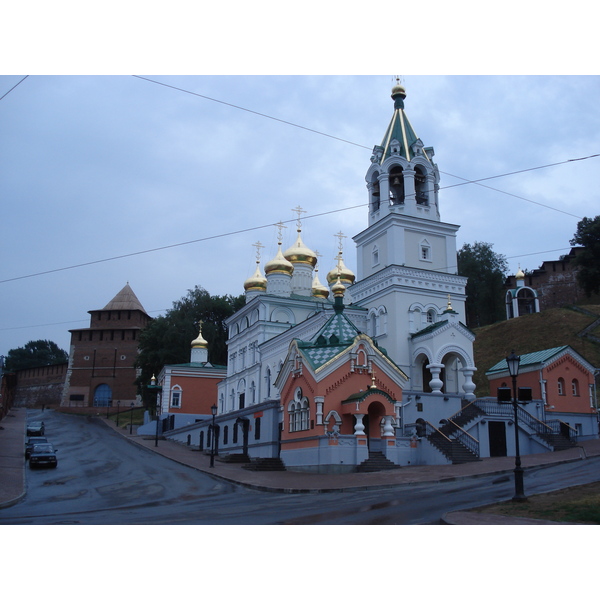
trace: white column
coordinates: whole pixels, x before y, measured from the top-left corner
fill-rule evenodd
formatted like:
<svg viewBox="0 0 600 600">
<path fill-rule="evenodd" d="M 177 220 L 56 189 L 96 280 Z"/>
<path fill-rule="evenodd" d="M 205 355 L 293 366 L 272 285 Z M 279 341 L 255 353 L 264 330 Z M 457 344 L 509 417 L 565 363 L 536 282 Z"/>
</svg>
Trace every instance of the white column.
<svg viewBox="0 0 600 600">
<path fill-rule="evenodd" d="M 354 430 L 354 435 L 356 436 L 361 435 L 365 435 L 365 427 L 363 421 L 364 414 L 357 414 L 355 415 L 356 419 L 356 422 Z"/>
<path fill-rule="evenodd" d="M 462 386 L 465 393 L 465 399 L 470 401 L 475 400 L 476 397 L 474 393 L 476 386 L 472 379 L 474 372 L 478 369 L 474 368 L 467 367 L 460 369 L 463 374 L 465 381 Z"/>
<path fill-rule="evenodd" d="M 392 437 L 395 435 L 394 430 L 392 423 L 393 417 L 391 416 L 384 416 L 383 421 L 383 437 Z"/>
<path fill-rule="evenodd" d="M 415 169 L 409 166 L 403 170 L 404 190 L 404 203 L 407 211 L 410 211 L 412 215 L 416 214 L 416 208 L 415 179 Z"/>
<path fill-rule="evenodd" d="M 379 176 L 380 188 L 380 213 L 381 218 L 390 212 L 389 187 L 389 174 L 383 173 Z"/>
<path fill-rule="evenodd" d="M 441 394 L 441 389 L 443 386 L 443 382 L 440 378 L 441 371 L 444 366 L 443 364 L 436 364 L 432 363 L 427 365 L 427 369 L 429 369 L 432 375 L 432 378 L 429 384 L 432 390 L 432 393 L 436 393 Z"/>
</svg>

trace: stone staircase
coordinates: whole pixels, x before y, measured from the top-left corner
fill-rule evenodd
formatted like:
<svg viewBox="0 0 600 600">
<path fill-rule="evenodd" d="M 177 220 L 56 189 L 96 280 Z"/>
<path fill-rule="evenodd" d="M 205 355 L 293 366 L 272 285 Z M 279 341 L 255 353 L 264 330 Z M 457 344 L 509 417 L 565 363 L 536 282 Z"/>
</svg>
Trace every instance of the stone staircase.
<svg viewBox="0 0 600 600">
<path fill-rule="evenodd" d="M 285 463 L 279 458 L 254 458 L 248 463 L 242 465 L 242 468 L 247 470 L 254 471 L 286 471 Z"/>
<path fill-rule="evenodd" d="M 401 467 L 385 457 L 382 452 L 369 451 L 369 458 L 367 459 L 357 466 L 357 472 L 373 472 L 387 470 L 397 469 Z"/>
<path fill-rule="evenodd" d="M 480 461 L 479 457 L 457 439 L 450 439 L 444 435 L 440 429 L 430 432 L 427 438 L 440 452 L 454 464 L 463 464 L 469 462 Z"/>
<path fill-rule="evenodd" d="M 577 442 L 566 436 L 560 433 L 552 433 L 554 434 L 543 435 L 544 439 L 551 445 L 554 452 L 568 449 L 576 446 Z"/>
</svg>

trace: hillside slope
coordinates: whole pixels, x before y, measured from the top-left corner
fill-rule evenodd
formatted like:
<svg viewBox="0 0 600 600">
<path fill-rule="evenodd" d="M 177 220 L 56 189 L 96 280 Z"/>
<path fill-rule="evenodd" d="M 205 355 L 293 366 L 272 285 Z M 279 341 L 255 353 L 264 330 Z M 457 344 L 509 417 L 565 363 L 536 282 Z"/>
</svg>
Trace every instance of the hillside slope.
<svg viewBox="0 0 600 600">
<path fill-rule="evenodd" d="M 489 383 L 485 375 L 486 371 L 509 354 L 513 350 L 519 355 L 565 345 L 569 345 L 595 367 L 600 367 L 600 304 L 550 309 L 542 312 L 500 322 L 473 330 L 476 336 L 474 344 L 474 357 L 477 370 L 473 378 L 477 386 L 475 392 L 478 397 L 489 395 Z"/>
</svg>

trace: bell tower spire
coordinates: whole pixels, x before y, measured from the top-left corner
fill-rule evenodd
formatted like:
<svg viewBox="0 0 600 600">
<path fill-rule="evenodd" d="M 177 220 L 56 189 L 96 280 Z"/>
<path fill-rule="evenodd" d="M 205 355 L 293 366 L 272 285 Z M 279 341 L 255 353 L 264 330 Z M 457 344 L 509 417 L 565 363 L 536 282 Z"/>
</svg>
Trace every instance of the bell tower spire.
<svg viewBox="0 0 600 600">
<path fill-rule="evenodd" d="M 434 152 L 432 147 L 425 147 L 413 128 L 404 110 L 404 101 L 407 94 L 398 76 L 391 92 L 391 97 L 394 102 L 394 112 L 380 145 L 374 146 L 371 162 L 366 178 L 369 195 L 369 222 L 374 223 L 391 213 L 404 214 L 439 221 L 440 217 L 438 205 L 439 171 L 433 161 Z"/>
</svg>

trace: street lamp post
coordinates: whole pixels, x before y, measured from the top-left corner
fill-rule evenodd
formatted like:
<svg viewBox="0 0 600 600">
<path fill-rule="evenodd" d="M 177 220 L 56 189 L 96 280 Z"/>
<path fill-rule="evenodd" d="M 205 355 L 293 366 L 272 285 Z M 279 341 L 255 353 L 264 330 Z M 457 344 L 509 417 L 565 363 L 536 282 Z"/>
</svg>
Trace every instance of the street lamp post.
<svg viewBox="0 0 600 600">
<path fill-rule="evenodd" d="M 156 420 L 155 447 L 159 446 L 158 445 L 159 433 L 159 419 L 161 404 L 160 400 L 161 398 L 162 386 L 157 385 L 157 381 L 154 375 L 151 378 L 151 382 L 147 389 L 152 390 L 157 392 L 156 401 Z"/>
<path fill-rule="evenodd" d="M 525 501 L 527 498 L 524 493 L 523 468 L 522 470 L 519 443 L 518 414 L 517 378 L 519 372 L 520 356 L 517 356 L 513 350 L 506 360 L 509 373 L 512 379 L 513 394 L 512 395 L 512 401 L 514 412 L 515 438 L 515 445 L 516 449 L 514 474 L 515 480 L 515 494 L 512 501 Z"/>
<path fill-rule="evenodd" d="M 119 423 L 119 418 L 120 404 L 120 400 L 118 400 L 117 403 L 117 413 L 116 426 L 118 429 Z"/>
<path fill-rule="evenodd" d="M 130 427 L 129 431 L 130 435 L 132 435 L 132 431 L 133 413 L 134 403 L 132 402 L 130 406 Z"/>
<path fill-rule="evenodd" d="M 217 408 L 216 404 L 211 406 L 212 420 L 212 426 L 211 447 L 210 464 L 210 468 L 214 468 L 214 463 L 216 440 L 215 419 L 217 412 Z"/>
</svg>

